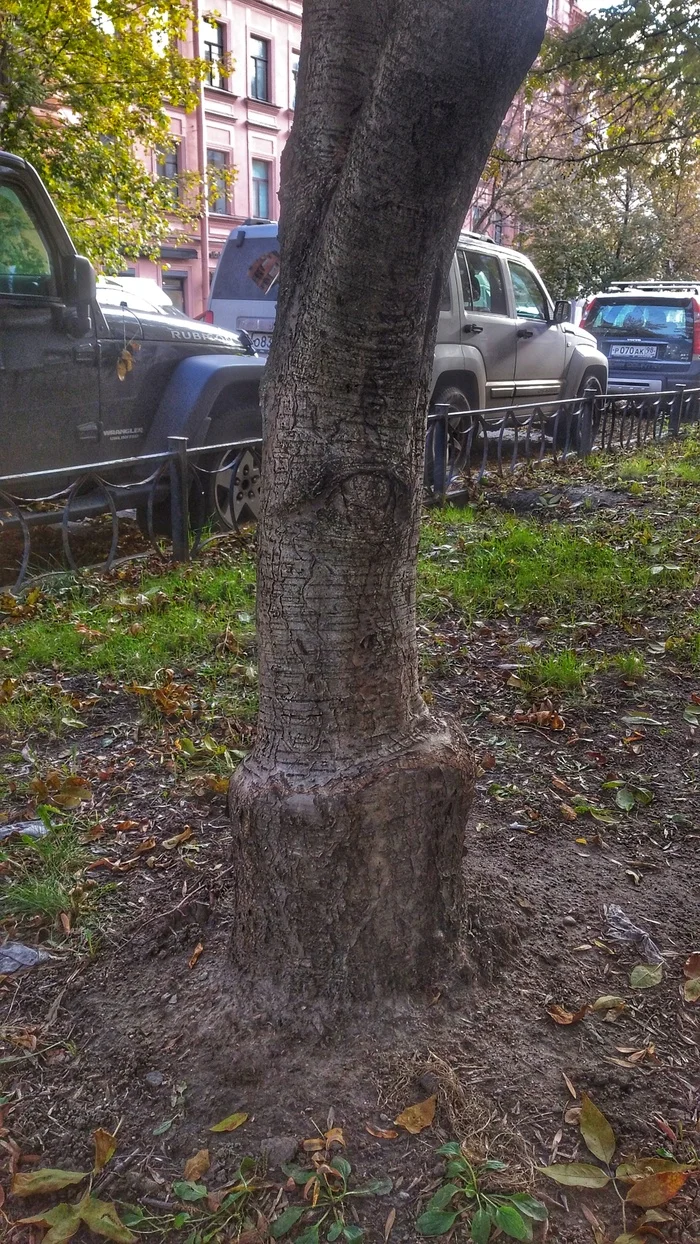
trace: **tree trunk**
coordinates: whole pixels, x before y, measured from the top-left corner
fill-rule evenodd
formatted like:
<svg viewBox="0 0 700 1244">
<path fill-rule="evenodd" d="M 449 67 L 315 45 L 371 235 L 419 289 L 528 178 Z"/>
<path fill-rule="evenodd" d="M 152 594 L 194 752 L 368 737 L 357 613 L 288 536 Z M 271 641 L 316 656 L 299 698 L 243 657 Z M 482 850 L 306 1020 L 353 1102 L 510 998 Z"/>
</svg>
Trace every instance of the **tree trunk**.
<svg viewBox="0 0 700 1244">
<path fill-rule="evenodd" d="M 427 405 L 439 301 L 464 215 L 503 117 L 540 44 L 545 24 L 545 0 L 306 0 L 296 122 L 284 156 L 280 237 L 282 270 L 276 328 L 263 394 L 264 449 L 262 514 L 259 525 L 258 610 L 260 709 L 257 743 L 230 783 L 237 910 L 233 952 L 241 972 L 259 985 L 257 998 L 369 998 L 426 987 L 448 968 L 457 953 L 461 913 L 464 834 L 473 781 L 471 760 L 458 730 L 430 715 L 419 690 L 415 606 L 415 578 Z"/>
</svg>

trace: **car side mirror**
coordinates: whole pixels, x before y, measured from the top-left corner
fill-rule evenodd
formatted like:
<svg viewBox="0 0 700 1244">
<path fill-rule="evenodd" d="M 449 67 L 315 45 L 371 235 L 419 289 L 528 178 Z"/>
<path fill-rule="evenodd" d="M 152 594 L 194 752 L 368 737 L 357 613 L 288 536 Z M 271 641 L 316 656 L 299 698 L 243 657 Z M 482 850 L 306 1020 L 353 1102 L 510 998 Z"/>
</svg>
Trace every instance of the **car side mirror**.
<svg viewBox="0 0 700 1244">
<path fill-rule="evenodd" d="M 555 304 L 553 322 L 558 324 L 572 321 L 573 317 L 573 309 L 571 301 L 564 299 L 558 299 Z"/>
<path fill-rule="evenodd" d="M 74 308 L 73 331 L 81 335 L 90 330 L 90 309 L 96 298 L 96 279 L 95 272 L 89 260 L 83 256 L 75 255 L 69 260 L 67 272 L 66 290 L 67 300 L 70 307 Z"/>
</svg>

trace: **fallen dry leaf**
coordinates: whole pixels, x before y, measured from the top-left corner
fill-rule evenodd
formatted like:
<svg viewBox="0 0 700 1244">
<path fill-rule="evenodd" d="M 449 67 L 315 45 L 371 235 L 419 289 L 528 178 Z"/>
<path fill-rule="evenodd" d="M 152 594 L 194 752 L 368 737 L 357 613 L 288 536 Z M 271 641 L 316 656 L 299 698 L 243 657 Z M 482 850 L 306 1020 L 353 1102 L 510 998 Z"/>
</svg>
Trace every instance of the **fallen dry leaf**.
<svg viewBox="0 0 700 1244">
<path fill-rule="evenodd" d="M 396 1218 L 396 1209 L 392 1207 L 387 1217 L 384 1228 L 384 1240 L 385 1244 L 388 1240 L 390 1236 L 394 1226 Z"/>
<path fill-rule="evenodd" d="M 437 1099 L 436 1094 L 405 1109 L 394 1121 L 396 1125 L 402 1127 L 411 1134 L 417 1134 L 431 1125 L 434 1119 Z"/>
<path fill-rule="evenodd" d="M 658 1172 L 635 1182 L 627 1194 L 626 1201 L 643 1208 L 650 1208 L 664 1205 L 674 1197 L 683 1187 L 689 1176 L 688 1170 Z"/>
<path fill-rule="evenodd" d="M 392 1129 L 383 1129 L 374 1127 L 366 1122 L 365 1127 L 366 1132 L 375 1138 L 391 1140 L 398 1138 L 399 1133 Z"/>
<path fill-rule="evenodd" d="M 184 1172 L 184 1179 L 188 1181 L 196 1182 L 209 1170 L 210 1164 L 210 1155 L 208 1149 L 201 1149 L 185 1163 Z"/>
<path fill-rule="evenodd" d="M 133 849 L 135 854 L 138 855 L 151 851 L 157 846 L 157 841 L 155 837 L 150 837 L 145 839 L 135 847 Z"/>
<path fill-rule="evenodd" d="M 692 979 L 700 977 L 700 951 L 690 954 L 685 962 L 683 969 L 684 975 L 687 979 Z"/>
<path fill-rule="evenodd" d="M 577 812 L 569 805 L 562 802 L 559 806 L 559 812 L 564 819 L 570 822 L 577 820 Z"/>
<path fill-rule="evenodd" d="M 562 1076 L 569 1092 L 571 1096 L 575 1099 L 577 1098 L 577 1091 L 575 1087 L 569 1077 L 562 1070 Z"/>
<path fill-rule="evenodd" d="M 115 1136 L 105 1129 L 99 1128 L 93 1132 L 92 1137 L 95 1149 L 94 1173 L 99 1173 L 110 1160 L 116 1151 L 117 1143 Z"/>
<path fill-rule="evenodd" d="M 327 1146 L 335 1144 L 345 1147 L 346 1144 L 342 1129 L 339 1127 L 333 1127 L 325 1133 L 325 1141 Z"/>
<path fill-rule="evenodd" d="M 190 839 L 193 835 L 193 830 L 190 826 L 186 826 L 182 832 L 162 842 L 162 847 L 167 850 L 172 850 Z"/>
<path fill-rule="evenodd" d="M 583 1019 L 587 1012 L 588 1008 L 586 1004 L 574 1012 L 570 1011 L 558 1004 L 554 1004 L 546 1009 L 548 1014 L 555 1023 L 561 1025 L 571 1025 L 579 1022 Z"/>
<path fill-rule="evenodd" d="M 193 970 L 204 949 L 204 943 L 198 942 L 188 962 L 188 967 Z"/>
</svg>

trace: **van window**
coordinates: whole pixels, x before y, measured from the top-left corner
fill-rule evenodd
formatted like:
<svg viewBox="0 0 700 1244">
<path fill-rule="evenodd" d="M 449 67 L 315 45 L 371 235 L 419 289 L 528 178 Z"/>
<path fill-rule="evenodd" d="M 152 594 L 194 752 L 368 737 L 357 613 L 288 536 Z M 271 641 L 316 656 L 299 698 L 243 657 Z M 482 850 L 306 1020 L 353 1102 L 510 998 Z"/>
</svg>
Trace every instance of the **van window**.
<svg viewBox="0 0 700 1244">
<path fill-rule="evenodd" d="M 472 307 L 474 311 L 506 315 L 507 310 L 504 286 L 499 260 L 495 255 L 466 251 L 466 257 L 471 287 Z"/>
<path fill-rule="evenodd" d="M 277 238 L 271 237 L 247 236 L 241 241 L 240 234 L 230 238 L 226 245 L 218 266 L 212 290 L 212 299 L 225 300 L 246 300 L 276 303 L 277 299 L 280 263 Z"/>
<path fill-rule="evenodd" d="M 610 336 L 650 338 L 671 341 L 693 341 L 693 323 L 692 304 L 687 300 L 674 304 L 646 303 L 638 301 L 606 303 L 598 302 L 586 322 L 586 327 L 589 331 Z"/>
</svg>

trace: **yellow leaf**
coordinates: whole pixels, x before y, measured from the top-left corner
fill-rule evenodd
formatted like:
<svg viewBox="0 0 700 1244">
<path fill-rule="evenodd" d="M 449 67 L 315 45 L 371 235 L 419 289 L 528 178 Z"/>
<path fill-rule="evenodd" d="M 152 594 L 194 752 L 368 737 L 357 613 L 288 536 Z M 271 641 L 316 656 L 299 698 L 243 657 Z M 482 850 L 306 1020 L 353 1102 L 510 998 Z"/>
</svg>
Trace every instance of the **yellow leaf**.
<svg viewBox="0 0 700 1244">
<path fill-rule="evenodd" d="M 595 1012 L 599 1011 L 620 1010 L 624 1008 L 626 1004 L 624 998 L 614 995 L 602 995 L 592 1004 L 591 1009 Z"/>
<path fill-rule="evenodd" d="M 402 1127 L 411 1134 L 417 1134 L 431 1125 L 434 1119 L 436 1104 L 436 1094 L 407 1108 L 393 1121 L 396 1125 Z"/>
<path fill-rule="evenodd" d="M 42 1238 L 50 1244 L 66 1244 L 77 1232 L 80 1226 L 81 1219 L 78 1207 L 62 1203 L 52 1209 L 32 1217 L 16 1220 L 23 1224 L 35 1224 L 50 1228 L 49 1232 Z"/>
<path fill-rule="evenodd" d="M 554 1004 L 547 1008 L 547 1012 L 550 1017 L 556 1024 L 563 1025 L 571 1025 L 579 1022 L 585 1017 L 588 1007 L 585 1005 L 574 1012 L 568 1010 L 558 1004 Z"/>
<path fill-rule="evenodd" d="M 210 1155 L 208 1149 L 201 1149 L 192 1157 L 186 1163 L 184 1169 L 184 1179 L 189 1181 L 196 1182 L 209 1170 L 210 1162 Z"/>
<path fill-rule="evenodd" d="M 393 1140 L 397 1138 L 399 1133 L 392 1129 L 378 1129 L 366 1122 L 365 1127 L 366 1132 L 372 1136 L 381 1139 Z"/>
<path fill-rule="evenodd" d="M 204 943 L 198 942 L 188 962 L 188 967 L 192 970 L 195 966 L 204 949 Z"/>
<path fill-rule="evenodd" d="M 47 1168 L 28 1173 L 18 1173 L 14 1176 L 11 1187 L 11 1194 L 22 1197 L 26 1197 L 60 1190 L 71 1185 L 79 1183 L 87 1176 L 86 1172 L 69 1171 L 61 1169 Z"/>
<path fill-rule="evenodd" d="M 322 1138 L 317 1137 L 304 1140 L 302 1144 L 303 1150 L 308 1153 L 315 1153 L 325 1150 L 326 1144 Z"/>
<path fill-rule="evenodd" d="M 342 1130 L 340 1127 L 334 1127 L 325 1133 L 325 1140 L 327 1147 L 334 1143 L 345 1147 L 346 1144 Z"/>
<path fill-rule="evenodd" d="M 574 1162 L 576 1163 L 558 1164 L 536 1168 L 539 1172 L 558 1183 L 566 1186 L 596 1188 L 604 1188 L 610 1181 L 610 1177 L 601 1168 L 591 1164 Z"/>
<path fill-rule="evenodd" d="M 602 1161 L 609 1162 L 613 1155 L 616 1145 L 615 1135 L 610 1124 L 606 1118 L 585 1092 L 581 1092 L 581 1109 L 580 1130 L 585 1143 L 590 1152 Z"/>
<path fill-rule="evenodd" d="M 94 1172 L 97 1173 L 108 1163 L 116 1151 L 117 1143 L 115 1136 L 104 1129 L 100 1128 L 93 1132 L 92 1137 L 95 1148 Z"/>
<path fill-rule="evenodd" d="M 231 1132 L 235 1130 L 245 1123 L 249 1117 L 247 1113 L 237 1112 L 227 1117 L 209 1129 L 212 1132 L 218 1133 L 223 1132 Z"/>
<path fill-rule="evenodd" d="M 700 998 L 700 976 L 696 976 L 688 979 L 684 983 L 684 988 L 683 992 L 685 1001 L 689 1003 L 697 1002 Z"/>
<path fill-rule="evenodd" d="M 169 850 L 175 849 L 176 847 L 189 840 L 193 835 L 193 831 L 190 826 L 186 826 L 182 832 L 169 839 L 163 841 L 161 845 L 164 849 Z"/>
</svg>

